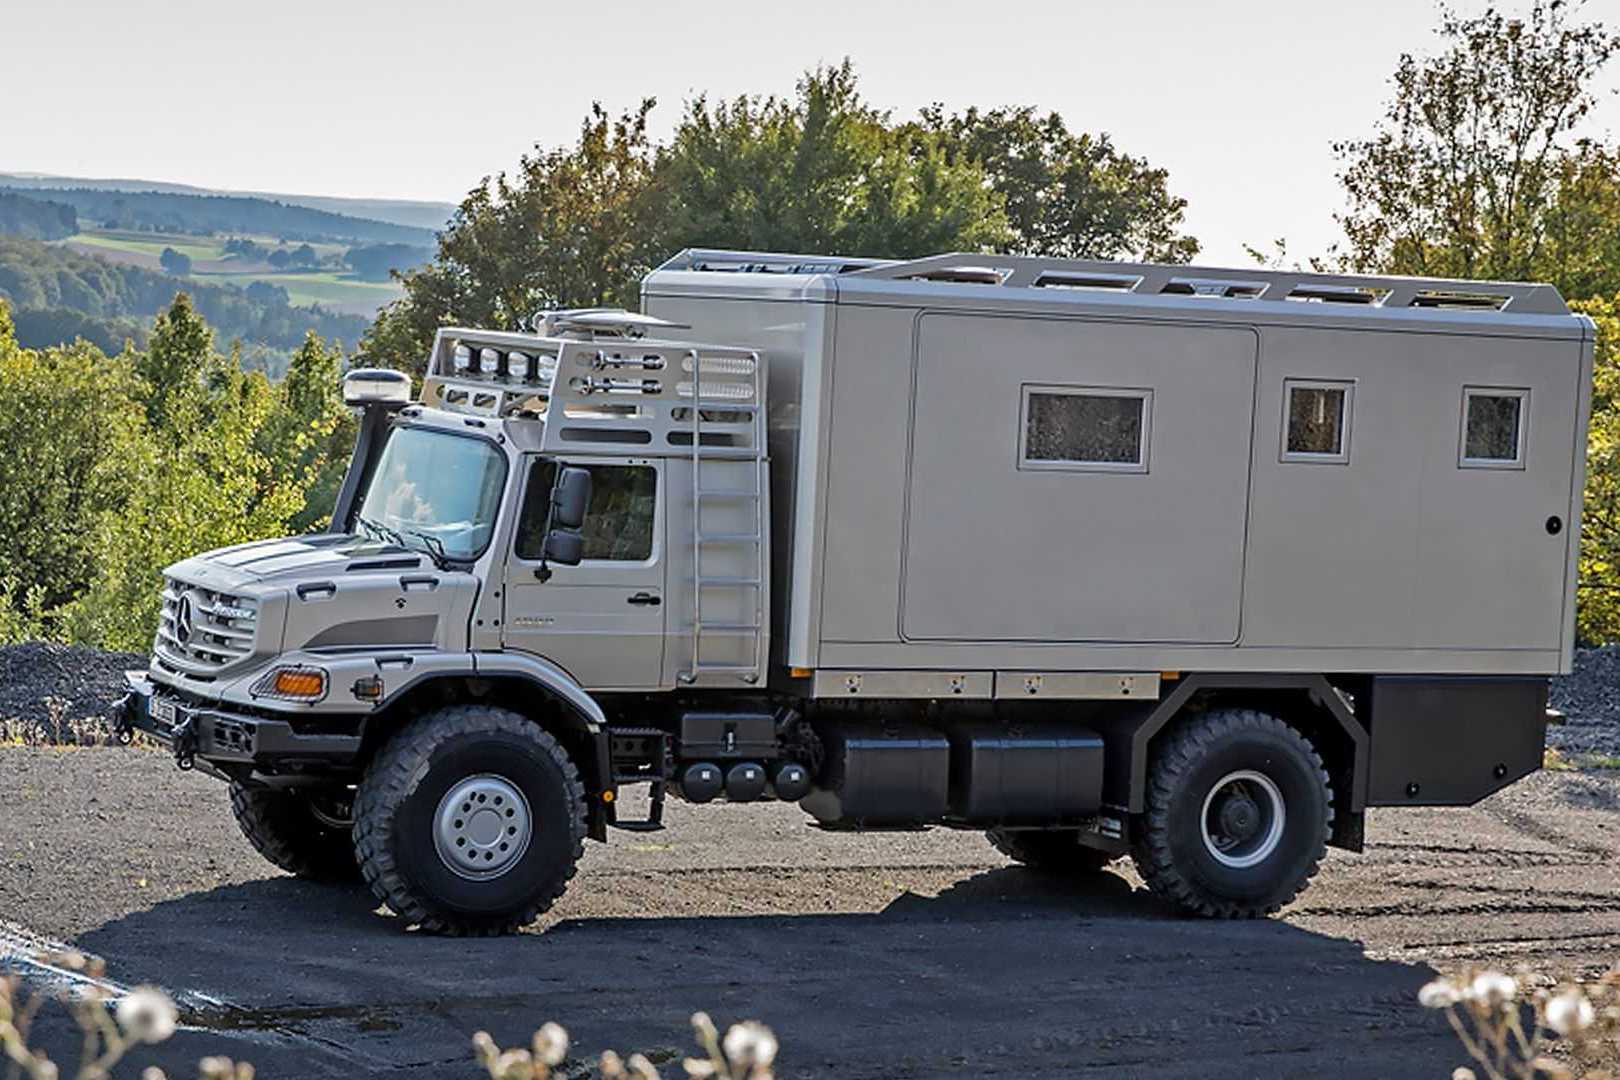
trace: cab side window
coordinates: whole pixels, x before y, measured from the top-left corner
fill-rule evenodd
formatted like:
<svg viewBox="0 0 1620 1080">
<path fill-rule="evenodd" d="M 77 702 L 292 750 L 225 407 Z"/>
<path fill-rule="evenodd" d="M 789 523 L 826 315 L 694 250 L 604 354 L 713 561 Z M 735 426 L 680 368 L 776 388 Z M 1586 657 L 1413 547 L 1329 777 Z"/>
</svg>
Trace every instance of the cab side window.
<svg viewBox="0 0 1620 1080">
<path fill-rule="evenodd" d="M 656 501 L 657 473 L 652 466 L 583 464 L 592 476 L 592 492 L 582 532 L 584 539 L 584 560 L 644 561 L 652 556 Z M 516 554 L 520 559 L 537 560 L 541 557 L 550 495 L 556 476 L 556 462 L 547 460 L 537 462 L 529 469 L 517 531 Z"/>
</svg>

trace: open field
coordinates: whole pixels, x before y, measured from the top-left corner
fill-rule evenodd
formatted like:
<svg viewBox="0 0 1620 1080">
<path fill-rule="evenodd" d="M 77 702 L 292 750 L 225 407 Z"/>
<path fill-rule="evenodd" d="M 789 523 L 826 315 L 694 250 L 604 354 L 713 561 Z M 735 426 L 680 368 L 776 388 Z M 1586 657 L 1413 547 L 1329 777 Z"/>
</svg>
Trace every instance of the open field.
<svg viewBox="0 0 1620 1080">
<path fill-rule="evenodd" d="M 1365 856 L 1333 852 L 1310 890 L 1279 919 L 1234 923 L 1178 919 L 1145 892 L 1127 863 L 1091 880 L 1050 879 L 1006 863 L 976 832 L 824 835 L 792 805 L 671 807 L 669 831 L 590 845 L 569 895 L 529 933 L 505 940 L 440 939 L 407 932 L 361 889 L 308 885 L 278 873 L 252 853 L 230 822 L 224 787 L 149 750 L 0 749 L 0 951 L 21 952 L 46 934 L 105 957 L 117 984 L 159 983 L 186 1005 L 186 1028 L 170 1043 L 135 1059 L 190 1076 L 197 1056 L 219 1052 L 257 1061 L 263 1076 L 473 1077 L 467 1040 L 480 1027 L 514 1045 L 548 1017 L 569 1026 L 583 1055 L 608 1047 L 653 1053 L 676 1076 L 693 1009 L 709 1009 L 721 1022 L 759 1016 L 779 1032 L 784 1077 L 1084 1076 L 1231 1077 L 1446 1077 L 1462 1057 L 1443 1019 L 1418 1007 L 1414 993 L 1435 972 L 1474 964 L 1529 965 L 1556 975 L 1591 975 L 1620 957 L 1620 773 L 1544 772 L 1470 810 L 1375 810 Z M 71 1063 L 78 1042 L 61 1017 L 47 1025 L 47 1044 Z"/>
<path fill-rule="evenodd" d="M 393 281 L 368 281 L 342 271 L 278 272 L 267 264 L 225 258 L 223 238 L 171 235 L 119 230 L 88 230 L 60 243 L 74 251 L 158 271 L 162 250 L 170 247 L 194 260 L 192 279 L 203 283 L 244 287 L 255 282 L 266 282 L 286 289 L 293 306 L 321 306 L 340 313 L 372 317 L 379 307 L 403 295 L 403 290 Z M 325 256 L 344 251 L 342 244 L 311 244 L 318 254 Z M 271 248 L 279 243 L 274 237 L 249 237 Z"/>
<path fill-rule="evenodd" d="M 403 295 L 403 291 L 395 282 L 377 282 L 365 281 L 353 275 L 328 271 L 301 273 L 245 273 L 201 271 L 192 274 L 195 279 L 212 284 L 229 284 L 244 287 L 256 281 L 263 281 L 286 289 L 294 306 L 320 305 L 330 310 L 370 317 L 376 313 L 377 308 Z"/>
</svg>

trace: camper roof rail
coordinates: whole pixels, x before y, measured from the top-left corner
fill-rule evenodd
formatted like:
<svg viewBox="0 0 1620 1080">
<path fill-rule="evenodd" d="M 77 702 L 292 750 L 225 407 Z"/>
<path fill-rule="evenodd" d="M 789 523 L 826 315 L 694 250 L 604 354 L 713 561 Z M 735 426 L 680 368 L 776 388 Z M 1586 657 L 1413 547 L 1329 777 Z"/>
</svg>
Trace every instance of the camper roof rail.
<svg viewBox="0 0 1620 1080">
<path fill-rule="evenodd" d="M 1396 308 L 1429 308 L 1521 314 L 1568 315 L 1570 310 L 1557 290 L 1551 285 L 1278 270 L 1225 268 L 971 253 L 952 253 L 905 261 L 888 261 L 844 271 L 863 278 L 1008 287 L 1058 288 L 1232 299 L 1329 303 Z M 733 253 L 717 253 L 742 261 L 752 257 Z"/>
<path fill-rule="evenodd" d="M 842 274 L 885 265 L 885 260 L 826 255 L 733 251 L 714 249 L 685 249 L 659 267 L 659 271 L 680 271 L 811 275 L 820 274 Z"/>
</svg>

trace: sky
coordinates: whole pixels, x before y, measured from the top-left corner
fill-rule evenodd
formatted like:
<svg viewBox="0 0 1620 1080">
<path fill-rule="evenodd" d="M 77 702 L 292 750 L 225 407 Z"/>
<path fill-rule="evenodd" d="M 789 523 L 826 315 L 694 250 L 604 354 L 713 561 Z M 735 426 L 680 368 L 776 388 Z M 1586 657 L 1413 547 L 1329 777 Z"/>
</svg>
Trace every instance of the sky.
<svg viewBox="0 0 1620 1080">
<path fill-rule="evenodd" d="M 1398 55 L 1433 48 L 1434 7 L 1426 0 L 1231 4 L 1185 0 L 910 2 L 830 0 L 795 5 L 731 0 L 554 4 L 543 0 L 255 0 L 0 0 L 5 46 L 0 71 L 0 170 L 150 179 L 229 189 L 457 201 L 483 176 L 511 166 L 531 146 L 571 143 L 592 100 L 616 111 L 655 96 L 654 135 L 668 135 L 686 98 L 788 92 L 805 69 L 851 57 L 868 100 L 902 118 L 935 101 L 952 108 L 1027 104 L 1061 113 L 1073 131 L 1107 132 L 1119 149 L 1168 169 L 1172 190 L 1188 200 L 1186 227 L 1205 246 L 1200 263 L 1248 264 L 1242 248 L 1284 238 L 1294 259 L 1322 253 L 1338 236 L 1333 213 L 1342 206 L 1331 143 L 1369 135 L 1381 113 Z M 1620 101 L 1609 100 L 1596 115 L 1603 135 L 1620 131 Z M 1587 12 L 1602 15 L 1616 0 L 1590 0 Z M 1479 10 L 1482 0 L 1461 0 L 1461 11 Z"/>
</svg>

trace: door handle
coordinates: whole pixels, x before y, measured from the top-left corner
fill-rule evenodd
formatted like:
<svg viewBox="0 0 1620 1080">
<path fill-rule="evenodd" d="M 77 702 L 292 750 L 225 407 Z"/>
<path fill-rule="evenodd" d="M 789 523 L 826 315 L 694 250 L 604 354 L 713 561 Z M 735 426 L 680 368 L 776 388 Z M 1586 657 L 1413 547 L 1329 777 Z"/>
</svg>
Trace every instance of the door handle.
<svg viewBox="0 0 1620 1080">
<path fill-rule="evenodd" d="M 648 592 L 639 592 L 629 597 L 627 601 L 629 604 L 645 606 L 657 606 L 661 604 L 661 597 L 655 594 Z"/>
</svg>

